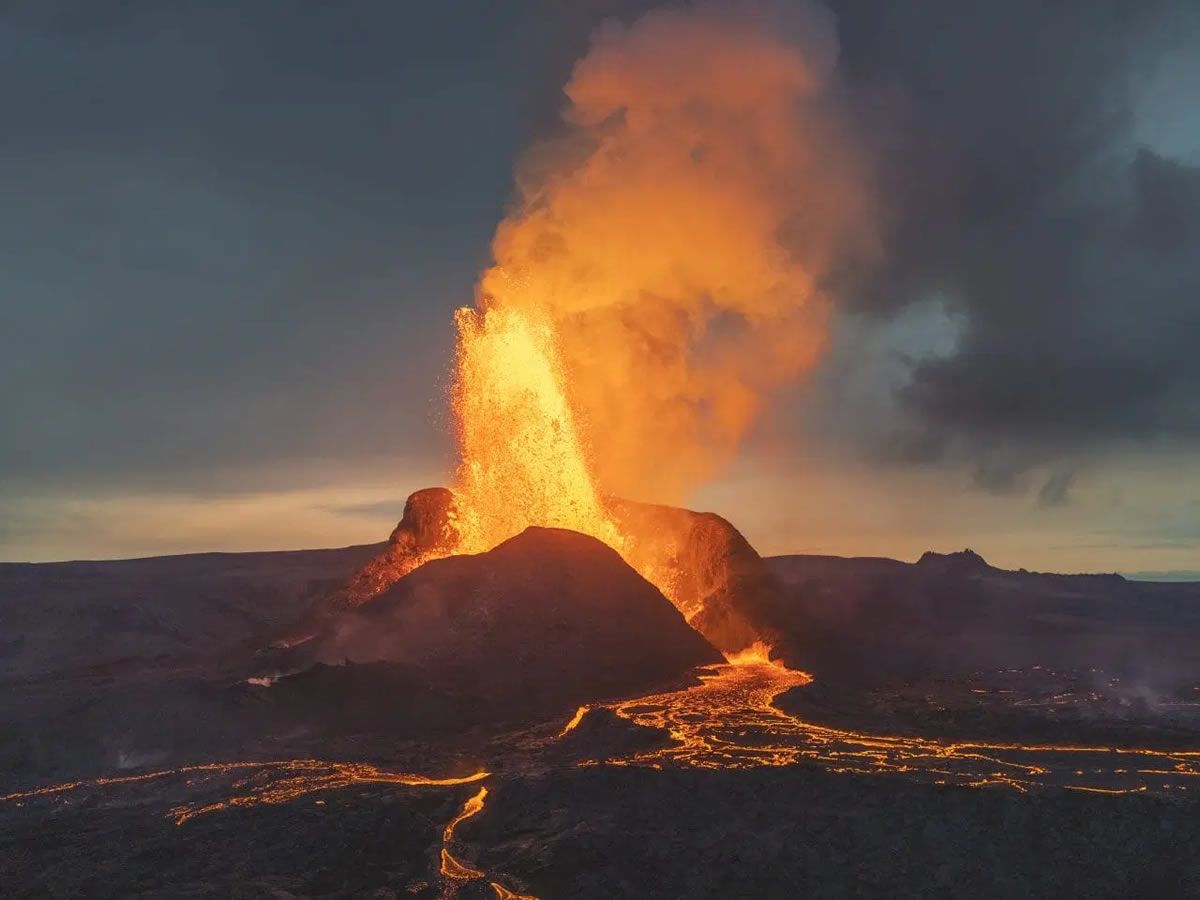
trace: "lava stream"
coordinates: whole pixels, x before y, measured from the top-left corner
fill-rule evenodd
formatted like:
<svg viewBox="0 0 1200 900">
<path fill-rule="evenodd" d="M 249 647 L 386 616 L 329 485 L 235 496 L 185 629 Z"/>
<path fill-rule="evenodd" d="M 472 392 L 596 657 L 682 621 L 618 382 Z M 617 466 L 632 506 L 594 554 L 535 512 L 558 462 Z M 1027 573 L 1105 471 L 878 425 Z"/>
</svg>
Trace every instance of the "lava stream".
<svg viewBox="0 0 1200 900">
<path fill-rule="evenodd" d="M 467 800 L 462 809 L 444 828 L 442 837 L 443 843 L 441 851 L 440 873 L 449 881 L 446 896 L 457 895 L 458 888 L 467 882 L 488 877 L 485 872 L 467 865 L 452 855 L 449 849 L 454 838 L 455 832 L 460 824 L 482 812 L 489 792 L 486 787 L 481 787 L 478 792 Z M 495 881 L 488 881 L 498 900 L 538 900 L 536 896 L 516 893 Z"/>
<path fill-rule="evenodd" d="M 172 808 L 171 814 L 176 824 L 181 825 L 195 817 L 235 807 L 282 804 L 315 792 L 341 789 L 357 783 L 389 784 L 418 787 L 448 787 L 476 782 L 488 777 L 490 773 L 481 771 L 465 776 L 441 778 L 385 770 L 365 763 L 351 762 L 330 762 L 313 759 L 293 759 L 261 762 L 243 761 L 198 764 L 125 776 L 111 776 L 69 782 L 0 795 L 0 802 L 12 802 L 19 805 L 28 800 L 69 793 L 83 789 L 127 785 L 171 778 L 186 778 L 187 787 L 194 787 L 197 776 L 207 780 L 248 772 L 233 784 L 235 792 L 215 802 L 185 804 Z"/>
<path fill-rule="evenodd" d="M 452 819 L 444 828 L 442 837 L 443 843 L 440 870 L 442 875 L 450 879 L 466 881 L 484 877 L 484 872 L 470 867 L 456 859 L 448 849 L 454 837 L 455 830 L 461 822 L 474 816 L 482 811 L 488 791 L 486 787 L 481 787 L 477 793 L 467 800 L 459 814 Z"/>
<path fill-rule="evenodd" d="M 1023 791 L 1039 784 L 1102 793 L 1135 793 L 1154 788 L 1187 789 L 1186 781 L 1200 776 L 1200 751 L 1167 751 L 1142 748 L 1075 746 L 944 740 L 909 736 L 874 734 L 811 724 L 776 707 L 774 700 L 789 689 L 811 683 L 811 675 L 772 663 L 739 661 L 700 675 L 700 684 L 682 690 L 632 699 L 608 705 L 618 716 L 640 726 L 665 730 L 673 741 L 665 747 L 608 760 L 609 765 L 727 769 L 816 763 L 836 772 L 856 774 L 909 773 L 943 783 L 975 787 L 1000 785 Z M 581 708 L 559 737 L 575 728 L 587 712 Z"/>
</svg>

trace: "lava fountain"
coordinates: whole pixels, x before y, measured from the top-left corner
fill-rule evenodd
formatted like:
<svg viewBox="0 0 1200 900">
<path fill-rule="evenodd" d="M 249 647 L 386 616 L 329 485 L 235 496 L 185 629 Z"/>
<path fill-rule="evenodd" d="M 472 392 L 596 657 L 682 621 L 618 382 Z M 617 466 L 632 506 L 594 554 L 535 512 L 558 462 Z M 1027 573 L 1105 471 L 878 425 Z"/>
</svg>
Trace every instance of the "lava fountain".
<svg viewBox="0 0 1200 900">
<path fill-rule="evenodd" d="M 565 392 L 553 325 L 548 319 L 538 320 L 519 310 L 494 307 L 484 310 L 460 309 L 456 315 L 459 332 L 457 370 L 452 393 L 461 457 L 455 492 L 460 543 L 457 552 L 484 552 L 532 525 L 570 529 L 595 537 L 621 551 L 624 539 L 603 507 L 576 423 L 576 416 Z"/>
<path fill-rule="evenodd" d="M 859 152 L 832 112 L 836 44 L 830 20 L 814 8 L 782 10 L 749 3 L 652 12 L 626 28 L 613 24 L 599 30 L 566 84 L 559 134 L 533 148 L 517 172 L 518 197 L 492 240 L 493 265 L 480 277 L 477 305 L 457 311 L 458 350 L 451 397 L 461 458 L 454 487 L 459 553 L 483 552 L 532 525 L 570 528 L 604 540 L 671 597 L 672 540 L 621 518 L 606 499 L 613 496 L 676 504 L 729 461 L 773 391 L 810 371 L 825 340 L 829 277 L 875 243 Z"/>
</svg>

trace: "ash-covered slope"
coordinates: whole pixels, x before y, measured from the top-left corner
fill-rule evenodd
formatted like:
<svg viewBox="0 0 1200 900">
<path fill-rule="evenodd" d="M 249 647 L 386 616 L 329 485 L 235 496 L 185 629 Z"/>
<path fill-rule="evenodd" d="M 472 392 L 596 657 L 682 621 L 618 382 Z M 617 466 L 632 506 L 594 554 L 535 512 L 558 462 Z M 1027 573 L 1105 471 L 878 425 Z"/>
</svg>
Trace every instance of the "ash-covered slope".
<svg viewBox="0 0 1200 900">
<path fill-rule="evenodd" d="M 195 554 L 126 560 L 43 563 L 0 563 L 0 678 L 31 679 L 152 664 L 171 665 L 182 659 L 224 652 L 240 644 L 265 641 L 379 554 L 379 544 L 331 550 Z"/>
<path fill-rule="evenodd" d="M 930 673 L 970 673 L 981 669 L 1018 666 L 1098 668 L 1125 678 L 1134 676 L 1169 681 L 1200 671 L 1200 647 L 1194 639 L 1200 627 L 1200 584 L 1154 584 L 1129 581 L 1115 574 L 1069 575 L 1004 570 L 991 566 L 979 554 L 966 550 L 948 554 L 927 552 L 914 564 L 883 558 L 850 558 L 794 555 L 766 560 L 784 588 L 783 603 L 770 618 L 784 637 L 780 647 L 791 662 L 841 680 L 917 677 Z"/>
<path fill-rule="evenodd" d="M 453 495 L 447 488 L 435 487 L 416 491 L 407 498 L 402 518 L 390 536 L 384 550 L 373 558 L 340 588 L 325 599 L 324 608 L 334 610 L 357 607 L 378 594 L 429 559 L 449 554 L 458 542 L 458 535 L 453 524 Z"/>
<path fill-rule="evenodd" d="M 758 641 L 775 642 L 769 614 L 779 607 L 780 585 L 774 573 L 739 531 L 728 521 L 715 513 L 609 498 L 604 503 L 626 539 L 625 559 L 640 572 L 659 572 L 670 584 L 660 584 L 683 615 L 713 646 L 726 653 L 737 652 Z M 280 645 L 297 644 L 321 630 L 332 616 L 367 603 L 423 564 L 451 552 L 457 541 L 453 492 L 436 486 L 414 492 L 407 500 L 402 518 L 381 551 L 338 588 L 324 597 L 307 615 L 278 636 Z"/>
<path fill-rule="evenodd" d="M 417 667 L 454 690 L 502 703 L 517 702 L 530 710 L 639 692 L 681 677 L 694 666 L 722 662 L 720 654 L 693 629 L 663 595 L 602 542 L 581 534 L 557 529 L 531 528 L 484 554 L 431 560 L 403 577 L 368 602 L 328 618 L 317 636 L 291 651 L 290 664 L 391 661 Z"/>
</svg>

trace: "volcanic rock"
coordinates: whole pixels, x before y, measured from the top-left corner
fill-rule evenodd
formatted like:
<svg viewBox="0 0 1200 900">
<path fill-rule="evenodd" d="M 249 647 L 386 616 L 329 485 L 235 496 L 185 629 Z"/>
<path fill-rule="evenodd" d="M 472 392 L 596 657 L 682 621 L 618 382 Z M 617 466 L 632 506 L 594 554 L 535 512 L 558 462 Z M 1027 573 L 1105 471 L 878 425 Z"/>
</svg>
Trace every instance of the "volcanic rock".
<svg viewBox="0 0 1200 900">
<path fill-rule="evenodd" d="M 673 740 L 665 730 L 638 725 L 618 715 L 611 708 L 599 707 L 587 711 L 576 727 L 558 738 L 551 752 L 555 760 L 569 765 L 584 761 L 627 758 L 634 755 L 661 749 L 671 744 Z"/>
<path fill-rule="evenodd" d="M 458 534 L 454 524 L 454 500 L 452 492 L 442 486 L 418 490 L 407 499 L 401 520 L 390 536 L 386 549 L 355 574 L 345 585 L 325 600 L 326 606 L 332 608 L 356 607 L 378 594 L 427 560 L 449 554 L 458 543 Z"/>
<path fill-rule="evenodd" d="M 115 678 L 147 668 L 158 669 L 200 656 L 226 653 L 245 643 L 257 648 L 352 576 L 380 552 L 380 544 L 328 550 L 241 553 L 204 553 L 140 559 L 46 563 L 0 563 L 0 677 L 31 679 L 77 675 L 100 679 Z M 0 709 L 0 722 L 8 722 Z"/>
<path fill-rule="evenodd" d="M 790 664 L 815 672 L 819 682 L 909 683 L 931 674 L 967 676 L 980 672 L 1038 667 L 1059 672 L 1108 672 L 1100 682 L 1116 675 L 1127 685 L 1164 685 L 1171 691 L 1182 680 L 1190 691 L 1200 660 L 1200 646 L 1193 635 L 1200 624 L 1200 585 L 1144 583 L 1112 575 L 1070 575 L 1005 570 L 990 565 L 977 553 L 967 550 L 948 554 L 925 552 L 915 564 L 889 559 L 791 555 L 767 560 L 783 587 L 786 600 L 772 620 L 783 636 L 777 647 Z M 1083 694 L 1093 688 L 1080 684 Z"/>
<path fill-rule="evenodd" d="M 625 554 L 643 572 L 647 566 L 666 573 L 671 583 L 667 589 L 694 629 L 699 631 L 715 646 L 727 654 L 743 650 L 758 641 L 774 644 L 775 636 L 770 616 L 780 606 L 781 586 L 765 562 L 732 523 L 711 512 L 695 512 L 681 508 L 615 499 L 608 500 L 608 507 L 629 541 Z"/>
<path fill-rule="evenodd" d="M 965 576 L 985 573 L 993 569 L 983 557 L 969 548 L 961 551 L 944 554 L 932 551 L 925 551 L 917 562 L 918 566 L 931 572 L 936 572 L 941 574 Z"/>
<path fill-rule="evenodd" d="M 442 486 L 415 491 L 406 501 L 402 518 L 391 534 L 385 547 L 334 589 L 323 596 L 301 616 L 276 633 L 270 645 L 274 648 L 295 646 L 311 639 L 342 611 L 354 608 L 368 601 L 429 560 L 448 555 L 458 543 L 458 533 L 455 524 L 454 499 L 452 492 Z"/>
<path fill-rule="evenodd" d="M 315 661 L 333 663 L 389 660 L 418 666 L 455 689 L 498 703 L 514 703 L 530 711 L 644 691 L 680 677 L 694 667 L 721 661 L 721 657 L 654 586 L 637 574 L 615 551 L 594 538 L 565 530 L 532 528 L 483 554 L 431 560 L 397 581 L 369 602 L 343 612 L 326 624 L 319 636 L 297 650 Z"/>
<path fill-rule="evenodd" d="M 770 617 L 781 607 L 781 585 L 763 559 L 733 525 L 717 514 L 609 498 L 605 506 L 626 538 L 625 557 L 641 573 L 655 572 L 655 580 L 692 626 L 724 654 L 741 651 L 759 640 L 771 645 L 775 639 Z M 337 590 L 324 599 L 311 617 L 298 624 L 280 643 L 289 645 L 311 637 L 330 613 L 357 607 L 371 600 L 424 563 L 451 553 L 458 540 L 453 493 L 446 488 L 427 488 L 411 495 L 406 504 L 403 518 L 393 533 L 386 548 Z"/>
</svg>

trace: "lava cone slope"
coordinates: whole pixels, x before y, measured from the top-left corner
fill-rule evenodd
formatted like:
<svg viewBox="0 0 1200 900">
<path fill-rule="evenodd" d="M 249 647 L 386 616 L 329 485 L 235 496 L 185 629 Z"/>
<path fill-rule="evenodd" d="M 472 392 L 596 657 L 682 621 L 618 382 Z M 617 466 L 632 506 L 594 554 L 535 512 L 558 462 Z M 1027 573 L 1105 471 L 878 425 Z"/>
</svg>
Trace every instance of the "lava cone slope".
<svg viewBox="0 0 1200 900">
<path fill-rule="evenodd" d="M 528 712 L 646 691 L 682 677 L 694 667 L 723 661 L 721 656 L 654 586 L 640 576 L 613 550 L 594 538 L 566 530 L 532 527 L 486 553 L 432 560 L 396 582 L 371 600 L 328 621 L 321 634 L 303 649 L 312 661 L 324 663 L 390 661 L 418 666 L 451 688 Z"/>
</svg>

